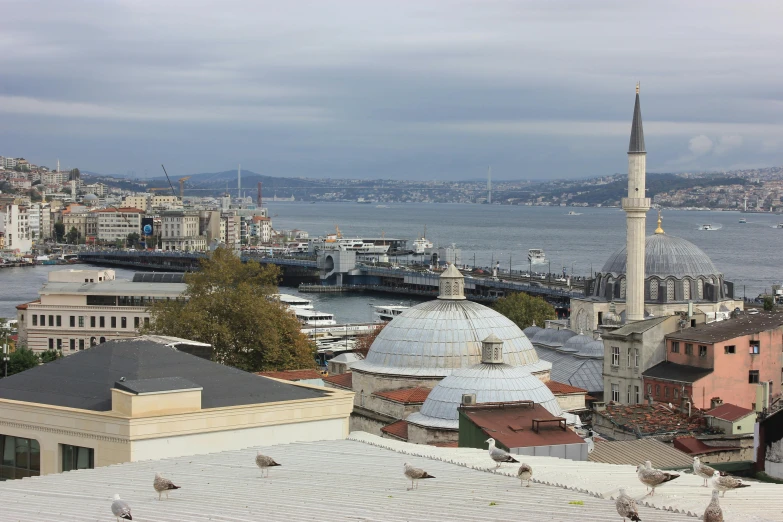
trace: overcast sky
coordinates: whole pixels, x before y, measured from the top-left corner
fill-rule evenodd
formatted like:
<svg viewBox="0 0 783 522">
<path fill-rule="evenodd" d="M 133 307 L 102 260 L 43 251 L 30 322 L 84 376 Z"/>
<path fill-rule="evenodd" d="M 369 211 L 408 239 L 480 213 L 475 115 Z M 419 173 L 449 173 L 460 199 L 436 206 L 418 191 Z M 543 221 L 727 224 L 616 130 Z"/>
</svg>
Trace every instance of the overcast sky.
<svg viewBox="0 0 783 522">
<path fill-rule="evenodd" d="M 783 165 L 783 1 L 688 1 L 359 0 L 271 1 L 247 0 L 0 0 L 0 66 L 0 155 L 21 157 L 51 167 L 59 157 L 62 165 L 102 173 L 159 175 L 161 162 L 174 175 L 242 168 L 277 176 L 419 179 L 473 179 L 483 177 L 491 163 L 495 179 L 583 177 L 625 172 L 635 83 L 640 80 L 649 171 L 664 172 Z"/>
</svg>

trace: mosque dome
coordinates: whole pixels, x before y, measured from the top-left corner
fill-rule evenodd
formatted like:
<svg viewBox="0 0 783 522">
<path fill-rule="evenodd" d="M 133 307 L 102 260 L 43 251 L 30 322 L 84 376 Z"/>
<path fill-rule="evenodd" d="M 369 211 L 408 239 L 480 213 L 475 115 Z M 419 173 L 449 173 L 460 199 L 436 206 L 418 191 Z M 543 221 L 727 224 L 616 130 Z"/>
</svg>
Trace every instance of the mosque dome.
<svg viewBox="0 0 783 522">
<path fill-rule="evenodd" d="M 657 233 L 645 239 L 645 277 L 656 276 L 663 278 L 672 276 L 678 279 L 685 277 L 716 276 L 720 273 L 707 255 L 695 245 L 687 240 L 662 233 Z M 626 273 L 626 264 L 627 256 L 625 246 L 609 257 L 601 272 L 618 276 Z"/>
<path fill-rule="evenodd" d="M 604 355 L 604 345 L 602 340 L 599 336 L 599 339 L 591 340 L 587 343 L 583 344 L 580 348 L 579 352 L 573 354 L 577 357 L 584 358 L 603 359 Z"/>
<path fill-rule="evenodd" d="M 560 417 L 564 415 L 554 395 L 542 381 L 533 375 L 524 366 L 513 366 L 500 362 L 503 358 L 503 343 L 497 338 L 488 337 L 483 346 L 498 346 L 493 359 L 491 351 L 487 356 L 486 347 L 481 363 L 454 371 L 451 375 L 440 381 L 429 394 L 420 411 L 410 415 L 405 419 L 411 423 L 430 428 L 459 429 L 458 410 L 464 394 L 475 394 L 477 403 L 491 403 L 530 400 L 542 406 L 555 416 Z"/>
<path fill-rule="evenodd" d="M 579 334 L 571 337 L 563 344 L 559 351 L 566 352 L 577 353 L 581 351 L 585 345 L 589 344 L 593 341 L 592 337 L 585 335 L 580 332 Z"/>
<path fill-rule="evenodd" d="M 571 338 L 577 335 L 574 331 L 567 329 L 562 329 L 544 328 L 531 339 L 532 343 L 542 345 L 553 348 L 561 347 Z"/>
<path fill-rule="evenodd" d="M 543 330 L 544 329 L 538 326 L 534 322 L 532 325 L 524 329 L 523 332 L 525 334 L 528 339 L 532 339 L 537 333 Z"/>
<path fill-rule="evenodd" d="M 87 194 L 84 198 L 83 197 L 84 201 L 96 201 L 100 198 L 94 194 Z"/>
<path fill-rule="evenodd" d="M 365 359 L 355 364 L 351 370 L 376 374 L 439 378 L 448 376 L 455 370 L 477 364 L 481 361 L 481 341 L 493 333 L 504 343 L 503 361 L 511 366 L 524 366 L 528 372 L 535 373 L 551 371 L 551 363 L 539 359 L 533 346 L 519 327 L 503 315 L 488 307 L 466 300 L 464 296 L 464 277 L 451 265 L 439 278 L 440 295 L 438 299 L 422 303 L 410 308 L 397 316 L 385 326 L 373 343 Z"/>
</svg>

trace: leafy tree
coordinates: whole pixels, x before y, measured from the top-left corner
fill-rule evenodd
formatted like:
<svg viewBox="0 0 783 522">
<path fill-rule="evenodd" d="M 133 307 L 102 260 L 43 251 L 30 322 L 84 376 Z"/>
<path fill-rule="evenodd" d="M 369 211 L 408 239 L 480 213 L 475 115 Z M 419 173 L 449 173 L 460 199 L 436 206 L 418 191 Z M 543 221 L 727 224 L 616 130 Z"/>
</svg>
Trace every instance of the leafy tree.
<svg viewBox="0 0 783 522">
<path fill-rule="evenodd" d="M 771 311 L 773 310 L 775 305 L 774 298 L 771 296 L 765 296 L 763 302 L 763 309 L 766 311 Z"/>
<path fill-rule="evenodd" d="M 40 354 L 40 358 L 41 362 L 46 363 L 51 362 L 63 357 L 63 352 L 52 349 L 48 349 L 50 350 L 45 351 Z"/>
<path fill-rule="evenodd" d="M 128 233 L 127 240 L 128 247 L 133 247 L 138 244 L 138 243 L 140 239 L 140 235 L 134 232 L 129 234 Z"/>
<path fill-rule="evenodd" d="M 360 354 L 364 357 L 366 357 L 372 344 L 386 325 L 384 324 L 370 333 L 359 337 L 356 340 L 356 353 Z"/>
<path fill-rule="evenodd" d="M 552 319 L 556 319 L 555 309 L 541 297 L 535 297 L 522 292 L 514 293 L 502 298 L 498 299 L 494 306 L 495 310 L 507 317 L 521 329 L 531 326 L 534 322 L 539 325 L 544 325 L 546 320 Z"/>
<path fill-rule="evenodd" d="M 66 237 L 68 243 L 72 244 L 76 244 L 80 236 L 80 234 L 75 227 L 72 227 L 70 231 L 68 233 Z"/>
<path fill-rule="evenodd" d="M 271 371 L 315 368 L 315 348 L 301 332 L 301 327 L 295 316 L 276 300 L 269 297 L 277 291 L 280 269 L 273 265 L 263 266 L 256 262 L 243 263 L 231 250 L 219 248 L 201 263 L 201 270 L 186 275 L 187 300 L 161 301 L 150 306 L 151 317 L 150 326 L 142 328 L 142 332 L 180 337 L 212 344 L 214 361 L 248 371 Z"/>
<path fill-rule="evenodd" d="M 65 232 L 65 228 L 64 224 L 60 221 L 55 223 L 53 228 L 55 236 L 55 238 L 58 243 L 62 243 L 64 240 Z"/>
<path fill-rule="evenodd" d="M 75 180 L 79 180 L 80 178 L 80 172 L 78 168 L 73 168 L 69 173 L 69 181 Z"/>
<path fill-rule="evenodd" d="M 40 362 L 39 356 L 31 350 L 25 347 L 21 347 L 16 350 L 10 355 L 8 365 L 8 376 L 36 367 Z"/>
</svg>

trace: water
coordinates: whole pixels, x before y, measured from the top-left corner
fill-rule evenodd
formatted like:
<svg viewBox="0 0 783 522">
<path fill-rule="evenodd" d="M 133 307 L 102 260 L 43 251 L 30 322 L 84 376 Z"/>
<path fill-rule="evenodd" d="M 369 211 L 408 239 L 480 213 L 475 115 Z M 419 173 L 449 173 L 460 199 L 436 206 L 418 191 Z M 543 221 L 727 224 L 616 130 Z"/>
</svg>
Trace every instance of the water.
<svg viewBox="0 0 783 522">
<path fill-rule="evenodd" d="M 270 203 L 269 207 L 275 229 L 304 229 L 314 236 L 333 232 L 337 224 L 345 236 L 381 236 L 408 239 L 410 244 L 427 226 L 427 236 L 437 247 L 453 244 L 462 249 L 463 262 L 472 264 L 474 257 L 478 265 L 489 267 L 498 259 L 504 269 L 511 265 L 514 270 L 527 270 L 527 253 L 530 248 L 543 248 L 554 272 L 563 270 L 587 277 L 591 270 L 599 271 L 608 257 L 625 244 L 625 213 L 619 209 L 601 208 L 523 207 L 517 206 L 440 204 L 389 204 L 390 209 L 352 203 Z M 684 238 L 701 248 L 735 286 L 738 296 L 754 297 L 781 281 L 779 240 L 783 237 L 783 229 L 773 229 L 783 218 L 775 215 L 719 212 L 664 211 L 663 226 L 666 233 Z M 421 300 L 399 296 L 376 294 L 307 294 L 318 310 L 335 314 L 337 322 L 366 322 L 372 320 L 373 304 L 415 304 Z M 64 268 L 56 266 L 38 266 L 31 268 L 0 269 L 0 317 L 16 317 L 15 305 L 36 299 L 49 271 Z M 647 234 L 652 234 L 656 227 L 656 212 L 650 211 L 647 221 Z M 117 269 L 117 278 L 130 278 L 133 271 Z M 698 229 L 707 222 L 719 230 L 703 231 Z M 298 294 L 294 288 L 281 288 L 284 293 Z M 583 213 L 578 216 L 567 216 L 569 210 Z M 550 269 L 547 264 L 533 267 L 539 270 Z M 749 223 L 739 224 L 740 217 L 745 217 Z"/>
</svg>

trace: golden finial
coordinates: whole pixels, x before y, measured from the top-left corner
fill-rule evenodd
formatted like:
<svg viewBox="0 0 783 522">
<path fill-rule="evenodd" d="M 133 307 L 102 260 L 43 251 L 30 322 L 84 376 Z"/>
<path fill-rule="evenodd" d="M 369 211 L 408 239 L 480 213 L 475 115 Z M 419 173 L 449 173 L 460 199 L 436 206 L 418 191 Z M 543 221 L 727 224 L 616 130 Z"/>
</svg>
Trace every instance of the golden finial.
<svg viewBox="0 0 783 522">
<path fill-rule="evenodd" d="M 658 214 L 657 227 L 655 231 L 655 234 L 664 234 L 664 231 L 661 226 L 662 221 L 661 212 L 662 211 L 658 210 Z"/>
<path fill-rule="evenodd" d="M 637 82 L 636 87 L 636 94 L 639 94 L 640 92 L 640 82 Z"/>
</svg>

